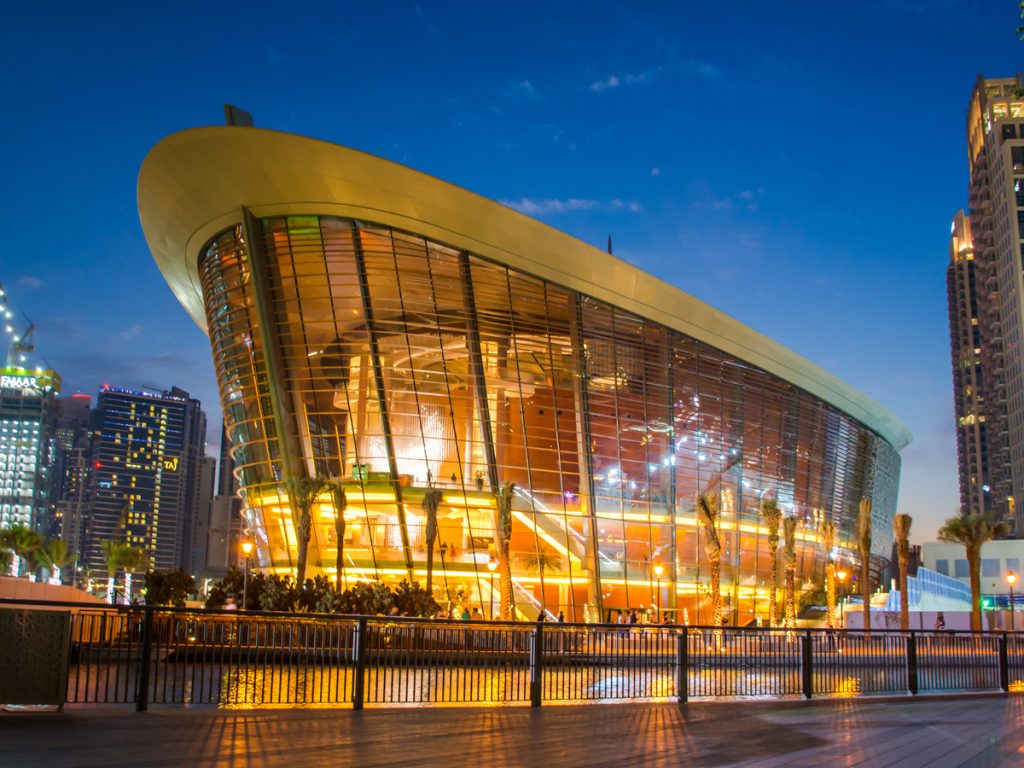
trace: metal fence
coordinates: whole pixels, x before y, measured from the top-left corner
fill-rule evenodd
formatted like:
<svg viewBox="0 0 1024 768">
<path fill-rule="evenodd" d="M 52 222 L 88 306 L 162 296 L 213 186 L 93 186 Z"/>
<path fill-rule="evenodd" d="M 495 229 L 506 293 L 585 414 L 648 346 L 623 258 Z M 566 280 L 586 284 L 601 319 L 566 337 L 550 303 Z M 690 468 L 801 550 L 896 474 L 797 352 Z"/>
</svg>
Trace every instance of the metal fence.
<svg viewBox="0 0 1024 768">
<path fill-rule="evenodd" d="M 237 708 L 277 706 L 366 706 L 565 703 L 601 700 L 679 700 L 721 698 L 768 698 L 1024 690 L 1024 635 L 997 633 L 740 628 L 456 621 L 131 607 L 87 608 L 71 609 L 67 702 L 133 704 L 141 711 L 151 704 Z M 17 660 L 19 648 L 0 648 L 5 660 Z M 15 601 L 0 601 L 0 608 L 27 609 Z M 48 610 L 70 609 L 71 605 L 49 604 Z M 40 639 L 22 638 L 29 647 Z"/>
</svg>

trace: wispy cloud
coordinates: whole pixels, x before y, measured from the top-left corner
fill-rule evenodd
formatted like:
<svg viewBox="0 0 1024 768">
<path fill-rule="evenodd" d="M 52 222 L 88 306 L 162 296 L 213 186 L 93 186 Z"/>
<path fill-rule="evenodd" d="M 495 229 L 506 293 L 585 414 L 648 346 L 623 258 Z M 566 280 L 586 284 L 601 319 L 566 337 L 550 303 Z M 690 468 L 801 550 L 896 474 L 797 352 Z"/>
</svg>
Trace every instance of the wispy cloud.
<svg viewBox="0 0 1024 768">
<path fill-rule="evenodd" d="M 44 282 L 36 276 L 28 274 L 21 277 L 18 282 L 21 286 L 35 289 L 40 288 L 44 285 Z"/>
<path fill-rule="evenodd" d="M 562 199 L 535 199 L 524 197 L 517 200 L 501 200 L 502 204 L 528 215 L 535 216 L 581 211 L 598 210 L 603 209 L 607 210 L 620 209 L 635 213 L 641 211 L 641 205 L 635 201 L 629 201 L 616 198 L 607 202 L 591 199 L 572 198 Z"/>
<path fill-rule="evenodd" d="M 663 70 L 663 66 L 658 66 L 635 74 L 627 73 L 620 76 L 613 74 L 609 75 L 606 79 L 596 81 L 589 86 L 590 90 L 594 92 L 599 92 L 617 88 L 621 86 L 637 86 L 649 83 L 656 79 Z"/>
<path fill-rule="evenodd" d="M 650 175 L 653 177 L 657 177 L 661 175 L 662 171 L 659 167 L 655 167 L 650 170 Z"/>
<path fill-rule="evenodd" d="M 700 60 L 691 58 L 656 66 L 636 73 L 610 74 L 605 78 L 594 81 L 587 87 L 590 91 L 598 93 L 626 86 L 644 86 L 652 83 L 664 74 L 676 73 L 694 76 L 704 79 L 716 79 L 721 77 L 722 73 L 720 69 L 710 63 Z"/>
<path fill-rule="evenodd" d="M 600 92 L 605 90 L 617 88 L 621 83 L 620 79 L 614 74 L 605 79 L 593 82 L 589 87 L 590 90 L 594 92 Z"/>
<path fill-rule="evenodd" d="M 502 116 L 507 108 L 519 106 L 532 102 L 542 101 L 542 95 L 529 79 L 524 79 L 511 82 L 499 90 L 497 102 L 489 107 L 491 114 Z"/>
<path fill-rule="evenodd" d="M 756 212 L 759 208 L 759 203 L 766 190 L 762 187 L 748 188 L 724 197 L 713 197 L 696 200 L 693 204 L 693 208 L 698 209 L 708 208 L 718 211 L 726 211 L 735 209 L 745 209 L 751 212 Z"/>
<path fill-rule="evenodd" d="M 142 325 L 138 324 L 135 324 L 126 330 L 118 334 L 118 338 L 122 340 L 128 340 L 139 337 L 142 333 L 144 329 Z"/>
<path fill-rule="evenodd" d="M 284 62 L 288 57 L 281 53 L 274 47 L 270 45 L 267 49 L 267 56 L 269 60 L 274 63 Z"/>
</svg>

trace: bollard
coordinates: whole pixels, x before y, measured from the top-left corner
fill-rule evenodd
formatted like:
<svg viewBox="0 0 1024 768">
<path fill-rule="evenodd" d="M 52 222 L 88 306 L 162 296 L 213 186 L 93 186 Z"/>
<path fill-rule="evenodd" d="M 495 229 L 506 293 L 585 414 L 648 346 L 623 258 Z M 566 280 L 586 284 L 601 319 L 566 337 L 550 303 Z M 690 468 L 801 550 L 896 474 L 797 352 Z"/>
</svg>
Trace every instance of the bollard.
<svg viewBox="0 0 1024 768">
<path fill-rule="evenodd" d="M 802 636 L 802 692 L 805 699 L 810 700 L 813 695 L 813 661 L 811 635 L 809 631 Z"/>
<path fill-rule="evenodd" d="M 366 618 L 359 618 L 355 630 L 353 649 L 355 668 L 353 686 L 353 710 L 363 710 L 365 688 L 367 623 Z"/>
<path fill-rule="evenodd" d="M 687 627 L 683 626 L 679 631 L 677 635 L 676 662 L 676 672 L 677 676 L 676 683 L 677 695 L 679 704 L 688 702 L 688 644 Z"/>
<path fill-rule="evenodd" d="M 1003 691 L 1008 693 L 1010 689 L 1008 662 L 1008 639 L 1006 633 L 1003 633 L 998 639 L 999 668 L 1000 676 L 1000 686 Z"/>
<path fill-rule="evenodd" d="M 919 688 L 918 681 L 917 638 L 914 632 L 911 630 L 907 640 L 906 652 L 907 672 L 907 688 L 911 695 L 917 696 Z"/>
<path fill-rule="evenodd" d="M 543 622 L 537 622 L 533 631 L 530 636 L 530 655 L 529 659 L 530 669 L 530 695 L 531 707 L 540 707 L 542 702 L 542 691 L 541 687 L 543 650 L 542 646 L 543 638 Z"/>
<path fill-rule="evenodd" d="M 143 615 L 143 628 L 139 678 L 137 683 L 136 698 L 136 712 L 145 712 L 148 707 L 150 670 L 151 669 L 153 608 L 145 607 Z"/>
</svg>

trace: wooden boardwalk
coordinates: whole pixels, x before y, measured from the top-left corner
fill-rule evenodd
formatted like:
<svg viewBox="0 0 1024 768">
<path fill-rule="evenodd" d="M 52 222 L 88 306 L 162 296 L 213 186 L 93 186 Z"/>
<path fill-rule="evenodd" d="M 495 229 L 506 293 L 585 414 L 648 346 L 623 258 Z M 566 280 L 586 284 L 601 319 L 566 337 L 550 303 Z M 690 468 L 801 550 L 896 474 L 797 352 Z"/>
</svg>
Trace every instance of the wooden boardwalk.
<svg viewBox="0 0 1024 768">
<path fill-rule="evenodd" d="M 349 710 L 300 709 L 238 711 L 156 708 L 142 715 L 125 708 L 79 706 L 57 713 L 0 713 L 0 762 L 5 768 L 149 766 L 332 766 L 444 766 L 448 768 L 493 768 L 499 766 L 732 766 L 900 766 L 1024 766 L 1024 696 L 978 696 L 940 699 L 747 703 L 630 704 L 517 708 L 425 708 Z"/>
</svg>

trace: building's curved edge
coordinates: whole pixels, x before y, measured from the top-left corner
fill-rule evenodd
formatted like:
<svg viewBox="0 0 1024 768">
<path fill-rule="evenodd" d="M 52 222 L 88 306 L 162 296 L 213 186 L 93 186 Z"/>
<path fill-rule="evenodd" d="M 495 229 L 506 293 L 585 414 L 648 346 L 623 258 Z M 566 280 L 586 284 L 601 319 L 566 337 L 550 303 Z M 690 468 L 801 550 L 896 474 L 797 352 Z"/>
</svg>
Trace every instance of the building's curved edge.
<svg viewBox="0 0 1024 768">
<path fill-rule="evenodd" d="M 742 323 L 664 281 L 530 217 L 454 185 L 384 159 L 319 140 L 264 129 L 229 127 L 187 129 L 163 139 L 148 154 L 138 176 L 138 206 L 145 237 L 163 275 L 190 316 L 205 330 L 205 318 L 197 268 L 198 250 L 215 234 L 240 221 L 240 206 L 247 206 L 258 216 L 313 214 L 360 218 L 426 236 L 602 300 L 698 339 L 812 393 L 869 427 L 900 451 L 912 441 L 910 431 L 893 413 L 824 369 Z"/>
</svg>

